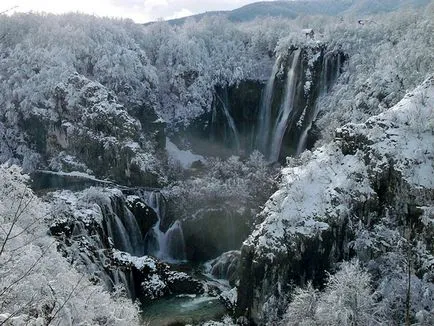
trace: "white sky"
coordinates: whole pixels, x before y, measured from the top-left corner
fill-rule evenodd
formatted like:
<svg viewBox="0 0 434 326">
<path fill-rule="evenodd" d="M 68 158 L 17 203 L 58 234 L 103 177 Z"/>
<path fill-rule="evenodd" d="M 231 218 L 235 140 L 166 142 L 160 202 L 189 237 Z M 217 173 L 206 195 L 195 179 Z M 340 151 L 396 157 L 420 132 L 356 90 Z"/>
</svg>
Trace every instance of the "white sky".
<svg viewBox="0 0 434 326">
<path fill-rule="evenodd" d="M 18 8 L 10 12 L 25 12 L 32 11 L 56 13 L 63 13 L 73 11 L 104 16 L 130 18 L 139 23 L 157 20 L 161 18 L 166 19 L 178 18 L 207 11 L 220 10 L 229 10 L 260 0 L 0 0 L 0 12 L 18 5 Z"/>
</svg>

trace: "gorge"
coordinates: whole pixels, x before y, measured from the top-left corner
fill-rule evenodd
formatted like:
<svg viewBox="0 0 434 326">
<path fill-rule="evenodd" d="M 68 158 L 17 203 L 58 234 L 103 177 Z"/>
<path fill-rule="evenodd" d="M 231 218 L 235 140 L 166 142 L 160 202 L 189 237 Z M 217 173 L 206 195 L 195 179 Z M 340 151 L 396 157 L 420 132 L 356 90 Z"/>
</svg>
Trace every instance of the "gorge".
<svg viewBox="0 0 434 326">
<path fill-rule="evenodd" d="M 224 15 L 196 17 L 181 22 L 157 22 L 143 26 L 133 22 L 75 14 L 58 15 L 22 14 L 0 16 L 0 325 L 200 325 L 209 326 L 260 325 L 403 325 L 434 325 L 434 79 L 432 2 L 403 1 L 402 7 L 386 6 L 388 10 L 365 11 L 366 0 L 335 3 L 333 13 L 318 15 L 317 6 L 326 6 L 327 1 L 299 3 L 271 2 L 260 6 L 292 6 L 293 13 L 315 7 L 311 14 L 290 17 L 258 17 L 252 21 L 232 21 Z"/>
</svg>

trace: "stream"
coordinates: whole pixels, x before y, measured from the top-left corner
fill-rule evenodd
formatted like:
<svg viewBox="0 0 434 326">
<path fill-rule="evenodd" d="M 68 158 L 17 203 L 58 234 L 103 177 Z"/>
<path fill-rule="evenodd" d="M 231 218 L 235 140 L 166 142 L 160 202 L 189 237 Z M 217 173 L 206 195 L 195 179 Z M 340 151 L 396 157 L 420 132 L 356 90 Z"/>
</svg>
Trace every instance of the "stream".
<svg viewBox="0 0 434 326">
<path fill-rule="evenodd" d="M 150 326 L 161 326 L 178 325 L 195 324 L 213 319 L 218 320 L 227 312 L 224 306 L 217 297 L 213 297 L 206 295 L 201 296 L 191 295 L 182 295 L 180 296 L 162 298 L 142 306 L 142 316 L 144 324 L 149 323 Z"/>
</svg>

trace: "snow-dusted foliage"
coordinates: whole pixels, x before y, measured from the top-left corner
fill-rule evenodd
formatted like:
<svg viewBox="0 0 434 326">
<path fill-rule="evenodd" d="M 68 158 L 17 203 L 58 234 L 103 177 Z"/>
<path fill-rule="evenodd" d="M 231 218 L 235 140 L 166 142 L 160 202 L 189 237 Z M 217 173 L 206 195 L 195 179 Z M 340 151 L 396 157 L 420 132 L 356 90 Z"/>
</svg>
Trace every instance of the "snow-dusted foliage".
<svg viewBox="0 0 434 326">
<path fill-rule="evenodd" d="M 56 84 L 72 73 L 76 72 L 101 83 L 113 91 L 126 103 L 136 100 L 147 101 L 153 96 L 152 89 L 157 83 L 157 77 L 154 68 L 150 65 L 146 55 L 141 48 L 140 43 L 143 36 L 141 27 L 130 21 L 120 21 L 75 14 L 62 15 L 58 16 L 50 15 L 20 14 L 9 17 L 2 16 L 0 21 L 3 36 L 1 44 L 2 99 L 6 107 L 10 107 L 13 103 L 25 112 L 42 106 L 50 100 L 50 94 Z"/>
<path fill-rule="evenodd" d="M 312 325 L 322 325 L 326 326 L 339 325 L 379 325 L 383 323 L 388 324 L 384 314 L 379 305 L 376 304 L 375 294 L 371 288 L 371 278 L 368 272 L 364 270 L 360 267 L 359 262 L 357 260 L 350 262 L 344 262 L 339 270 L 336 274 L 330 275 L 324 291 L 321 293 L 313 288 L 310 282 L 305 289 L 299 288 L 295 290 L 292 300 L 288 307 L 281 325 L 301 325 L 305 326 Z"/>
<path fill-rule="evenodd" d="M 62 16 L 26 14 L 9 17 L 0 16 L 3 37 L 0 43 L 0 108 L 1 162 L 11 160 L 22 165 L 28 172 L 40 167 L 68 171 L 77 169 L 97 175 L 117 179 L 134 177 L 137 172 L 154 174 L 158 169 L 153 136 L 133 115 L 140 116 L 144 111 L 153 109 L 157 103 L 154 90 L 157 84 L 157 77 L 139 43 L 141 29 L 131 22 L 118 21 L 71 14 Z"/>
<path fill-rule="evenodd" d="M 115 298 L 105 291 L 102 286 L 92 284 L 85 275 L 79 274 L 56 250 L 56 241 L 48 236 L 46 230 L 45 218 L 51 214 L 49 207 L 33 194 L 26 185 L 28 178 L 21 173 L 21 169 L 15 166 L 8 167 L 1 165 L 0 170 L 0 264 L 0 323 L 8 325 L 46 325 L 50 324 L 69 325 L 133 325 L 138 324 L 138 312 L 133 304 L 128 299 L 121 297 Z"/>
<path fill-rule="evenodd" d="M 229 315 L 225 315 L 221 321 L 209 321 L 202 324 L 200 325 L 203 326 L 234 326 L 239 324 L 235 323 Z"/>
<path fill-rule="evenodd" d="M 157 192 L 162 199 L 155 213 L 131 188 L 128 199 L 120 190 L 93 188 L 80 192 L 60 191 L 47 197 L 53 205 L 42 203 L 25 185 L 26 179 L 19 168 L 0 166 L 0 324 L 131 325 L 137 323 L 137 309 L 117 293 L 117 299 L 104 292 L 98 282 L 131 284 L 131 279 L 140 274 L 139 282 L 126 291 L 138 290 L 148 299 L 190 291 L 200 293 L 201 287 L 186 274 L 171 272 L 167 265 L 145 255 L 144 237 L 158 220 L 160 233 L 174 225 L 182 232 L 188 258 L 205 261 L 239 245 L 253 226 L 255 230 L 244 243 L 239 260 L 239 286 L 221 295 L 240 314 L 258 323 L 276 325 L 286 311 L 286 324 L 313 325 L 364 325 L 408 323 L 434 324 L 434 258 L 431 239 L 434 235 L 434 94 L 433 77 L 404 97 L 407 93 L 434 71 L 434 4 L 422 8 L 365 16 L 365 10 L 342 12 L 342 16 L 299 16 L 295 19 L 265 18 L 238 24 L 222 16 L 188 19 L 181 25 L 160 22 L 144 26 L 124 21 L 73 14 L 59 16 L 35 14 L 0 15 L 0 162 L 18 163 L 26 172 L 43 168 L 61 174 L 92 176 L 88 180 L 108 179 L 133 186 L 170 186 Z M 275 187 L 274 171 L 257 151 L 249 157 L 212 158 L 195 155 L 185 147 L 178 149 L 165 135 L 188 145 L 189 127 L 207 133 L 210 125 L 224 130 L 217 118 L 218 93 L 250 83 L 242 92 L 250 105 L 221 105 L 235 142 L 253 143 L 254 134 L 246 136 L 243 123 L 255 129 L 258 117 L 252 112 L 262 104 L 260 94 L 268 78 L 281 80 L 269 87 L 279 89 L 288 75 L 291 52 L 302 55 L 303 83 L 287 83 L 298 89 L 302 98 L 294 136 L 286 133 L 292 107 L 281 105 L 287 117 L 279 127 L 279 137 L 290 143 L 307 123 L 302 150 L 311 134 L 323 136 L 316 149 L 287 160 L 277 192 L 269 198 Z M 331 53 L 339 58 L 333 78 L 338 80 L 324 92 L 315 79 L 328 69 L 316 63 Z M 343 263 L 340 270 L 331 276 L 321 292 L 326 270 L 332 271 L 338 262 L 356 256 L 361 263 Z M 55 249 L 61 250 L 76 268 L 92 272 L 91 282 L 68 264 Z M 58 245 L 47 234 L 46 217 L 50 217 L 52 234 L 63 241 Z M 273 102 L 286 103 L 269 91 L 270 115 L 281 115 L 271 110 Z M 235 260 L 217 264 L 226 277 Z M 231 317 L 208 325 L 232 325 Z M 309 98 L 313 116 L 303 101 Z"/>
<path fill-rule="evenodd" d="M 238 211 L 242 211 L 259 203 L 264 203 L 273 189 L 275 184 L 274 180 L 269 177 L 273 170 L 268 166 L 263 156 L 258 152 L 254 152 L 246 161 L 242 161 L 238 156 L 232 156 L 226 160 L 218 158 L 210 158 L 202 164 L 199 168 L 202 172 L 195 175 L 185 180 L 173 183 L 165 192 L 167 198 L 177 203 L 177 216 L 190 218 L 192 214 L 201 209 L 218 205 Z"/>
<path fill-rule="evenodd" d="M 394 105 L 411 89 L 421 82 L 433 68 L 432 40 L 433 28 L 432 19 L 433 5 L 418 9 L 410 8 L 390 13 L 357 16 L 351 11 L 339 18 L 332 16 L 301 16 L 294 20 L 274 18 L 261 18 L 254 21 L 240 24 L 231 22 L 222 16 L 204 18 L 198 21 L 187 19 L 184 24 L 172 26 L 165 22 L 152 24 L 146 28 L 145 49 L 152 63 L 157 67 L 160 80 L 161 113 L 167 121 L 188 123 L 191 119 L 211 108 L 212 94 L 216 86 L 230 85 L 246 79 L 262 80 L 268 78 L 272 63 L 270 57 L 285 54 L 289 47 L 316 45 L 323 42 L 333 50 L 341 50 L 349 56 L 348 66 L 335 89 L 321 104 L 322 118 L 320 125 L 329 139 L 333 129 L 346 122 L 361 122 L 370 116 Z M 305 28 L 313 31 L 313 37 L 306 35 Z"/>
<path fill-rule="evenodd" d="M 220 16 L 206 18 L 198 22 L 188 20 L 182 27 L 173 27 L 164 22 L 151 25 L 146 29 L 145 48 L 150 57 L 151 61 L 156 67 L 159 73 L 160 83 L 159 91 L 161 95 L 162 109 L 162 115 L 166 120 L 174 123 L 179 122 L 188 124 L 189 120 L 203 114 L 205 110 L 210 110 L 215 86 L 233 84 L 247 77 L 249 73 L 255 69 L 255 64 L 248 50 L 248 36 L 233 24 Z"/>
<path fill-rule="evenodd" d="M 49 136 L 55 137 L 53 130 L 35 130 L 42 116 L 56 126 L 65 123 L 63 116 L 55 110 L 66 103 L 61 102 L 61 83 L 66 83 L 72 74 L 76 73 L 102 85 L 114 94 L 127 112 L 143 123 L 151 118 L 146 112 L 155 110 L 171 126 L 187 125 L 195 118 L 211 110 L 215 88 L 236 84 L 244 80 L 264 80 L 269 78 L 274 58 L 287 53 L 289 47 L 310 47 L 325 43 L 329 49 L 343 51 L 349 58 L 345 71 L 334 88 L 319 105 L 319 119 L 315 125 L 319 126 L 326 140 L 330 140 L 333 130 L 346 122 L 361 122 L 395 104 L 408 90 L 413 88 L 425 78 L 427 72 L 433 69 L 433 24 L 431 18 L 434 9 L 432 5 L 424 8 L 359 18 L 348 12 L 340 18 L 325 16 L 308 16 L 290 20 L 275 18 L 264 18 L 245 23 L 234 23 L 221 16 L 207 17 L 197 21 L 187 19 L 183 25 L 170 25 L 164 21 L 143 27 L 129 21 L 119 21 L 72 14 L 60 16 L 27 14 L 0 18 L 2 33 L 0 45 L 0 109 L 1 161 L 13 157 L 32 171 L 39 163 Z M 141 153 L 133 160 L 139 169 L 149 169 L 149 157 Z M 152 148 L 135 139 L 145 152 L 152 152 Z M 313 39 L 304 32 L 307 27 L 314 32 Z"/>
<path fill-rule="evenodd" d="M 428 75 L 434 71 L 434 40 L 432 36 L 434 32 L 434 24 L 432 18 L 434 14 L 434 8 L 432 4 L 420 10 L 408 9 L 393 13 L 364 17 L 362 23 L 357 23 L 357 19 L 352 15 L 344 18 L 338 23 L 325 25 L 324 40 L 332 46 L 339 48 L 349 55 L 348 65 L 339 79 L 332 92 L 327 95 L 320 104 L 320 116 L 317 123 L 324 137 L 324 141 L 330 141 L 333 136 L 334 129 L 348 122 L 362 122 L 371 116 L 382 112 L 396 104 L 405 94 L 423 81 Z"/>
</svg>

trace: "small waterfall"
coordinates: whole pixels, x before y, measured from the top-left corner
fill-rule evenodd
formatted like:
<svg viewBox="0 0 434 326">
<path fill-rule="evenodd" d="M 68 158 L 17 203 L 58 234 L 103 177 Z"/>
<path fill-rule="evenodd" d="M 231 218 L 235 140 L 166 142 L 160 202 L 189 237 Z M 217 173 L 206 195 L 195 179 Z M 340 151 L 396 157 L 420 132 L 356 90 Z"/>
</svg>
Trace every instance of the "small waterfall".
<svg viewBox="0 0 434 326">
<path fill-rule="evenodd" d="M 219 96 L 217 92 L 216 91 L 216 96 L 217 98 L 220 102 L 222 106 L 223 112 L 225 116 L 227 122 L 232 134 L 235 145 L 236 152 L 239 153 L 240 151 L 240 142 L 238 132 L 234 121 L 231 115 L 230 114 L 228 106 L 227 93 L 225 93 L 225 100 L 224 100 Z"/>
<path fill-rule="evenodd" d="M 149 193 L 145 193 L 145 202 L 157 213 L 158 221 L 148 233 L 145 238 L 146 253 L 154 256 L 166 262 L 177 262 L 186 260 L 185 245 L 184 237 L 181 222 L 178 220 L 173 223 L 165 233 L 161 229 L 161 224 L 164 220 L 165 215 L 162 195 L 158 192 L 153 192 Z"/>
<path fill-rule="evenodd" d="M 285 133 L 288 125 L 288 121 L 294 105 L 294 100 L 296 91 L 297 79 L 297 68 L 301 51 L 300 49 L 296 49 L 293 54 L 290 68 L 287 74 L 286 84 L 284 96 L 284 101 L 279 110 L 278 117 L 275 124 L 273 131 L 271 142 L 271 147 L 270 152 L 268 157 L 271 162 L 276 162 L 279 158 L 282 142 Z"/>
<path fill-rule="evenodd" d="M 214 143 L 216 140 L 215 133 L 215 129 L 217 118 L 217 107 L 214 103 L 212 106 L 211 119 L 210 127 L 211 125 L 210 140 Z"/>
<path fill-rule="evenodd" d="M 256 148 L 261 151 L 265 156 L 267 152 L 267 148 L 269 137 L 269 133 L 271 122 L 271 116 L 273 97 L 274 86 L 276 77 L 280 64 L 282 58 L 278 57 L 275 62 L 272 71 L 271 75 L 267 83 L 262 95 L 259 113 L 259 123 L 258 130 L 256 138 Z"/>
<path fill-rule="evenodd" d="M 161 259 L 165 258 L 179 260 L 186 260 L 185 247 L 184 242 L 185 244 L 183 232 L 180 221 L 176 221 L 167 231 L 164 235 L 163 241 L 161 243 L 162 247 L 161 247 L 159 252 Z"/>
<path fill-rule="evenodd" d="M 318 105 L 315 106 L 315 111 L 313 117 L 301 134 L 300 139 L 297 146 L 296 155 L 299 155 L 306 149 L 308 134 L 312 127 L 313 121 L 315 121 L 317 114 L 317 108 L 316 108 Z"/>
<path fill-rule="evenodd" d="M 108 218 L 107 225 L 108 236 L 113 240 L 115 248 L 129 253 L 133 253 L 133 247 L 130 240 L 129 234 L 126 229 L 118 215 L 111 213 Z"/>
<path fill-rule="evenodd" d="M 125 216 L 124 221 L 126 228 L 129 234 L 129 238 L 132 249 L 131 253 L 132 255 L 141 256 L 144 254 L 143 237 L 139 226 L 135 217 L 132 212 L 128 209 L 124 207 L 124 212 Z"/>
<path fill-rule="evenodd" d="M 142 242 L 143 236 L 135 216 L 133 214 L 126 206 L 123 197 L 114 196 L 110 199 L 111 205 L 104 207 L 104 215 L 106 222 L 107 232 L 107 236 L 113 239 L 114 247 L 119 250 L 124 251 L 132 255 L 140 256 L 144 254 L 143 240 Z"/>
<path fill-rule="evenodd" d="M 337 79 L 339 77 L 341 64 L 342 65 L 340 53 L 328 52 L 324 56 L 322 64 L 322 69 L 320 79 L 319 92 L 318 99 L 316 102 L 313 113 L 309 116 L 307 125 L 303 130 L 300 137 L 297 147 L 296 155 L 300 155 L 306 148 L 307 143 L 308 135 L 312 127 L 313 123 L 316 119 L 318 115 L 320 106 L 320 100 L 330 89 L 333 84 Z"/>
<path fill-rule="evenodd" d="M 119 269 L 115 269 L 114 271 L 113 269 L 113 287 L 114 287 L 119 284 L 124 284 L 126 293 L 129 298 L 136 298 L 136 297 L 133 284 L 133 278 L 131 270 L 128 275 L 123 271 Z"/>
</svg>

